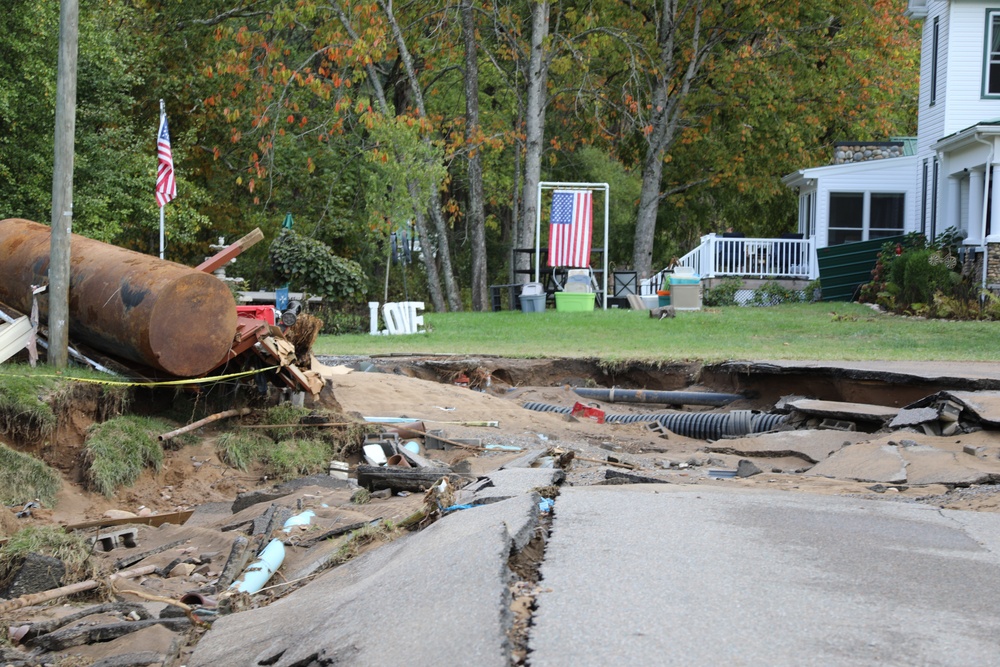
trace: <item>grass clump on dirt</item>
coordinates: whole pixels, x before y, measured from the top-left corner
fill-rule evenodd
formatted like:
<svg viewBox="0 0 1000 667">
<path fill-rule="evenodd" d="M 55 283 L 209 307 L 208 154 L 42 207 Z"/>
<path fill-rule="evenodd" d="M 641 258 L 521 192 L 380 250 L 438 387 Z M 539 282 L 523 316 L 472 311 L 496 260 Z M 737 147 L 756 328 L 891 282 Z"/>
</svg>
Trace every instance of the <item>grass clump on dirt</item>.
<svg viewBox="0 0 1000 667">
<path fill-rule="evenodd" d="M 268 453 L 268 461 L 270 472 L 275 476 L 282 479 L 287 479 L 302 475 L 308 475 L 328 469 L 331 452 L 330 444 L 323 440 L 314 438 L 295 438 L 280 441 Z"/>
<path fill-rule="evenodd" d="M 288 438 L 275 442 L 263 434 L 243 432 L 230 432 L 222 435 L 217 439 L 216 450 L 221 460 L 227 464 L 242 471 L 246 471 L 258 465 L 264 468 L 263 472 L 270 477 L 285 479 L 316 473 L 327 469 L 332 453 L 331 443 L 319 438 Z"/>
<path fill-rule="evenodd" d="M 41 378 L 34 374 L 26 374 L 22 370 L 29 367 L 5 367 L 0 388 L 0 430 L 14 439 L 26 440 L 49 437 L 54 431 L 57 423 L 55 412 L 44 397 L 52 392 L 56 382 L 49 378 Z"/>
<path fill-rule="evenodd" d="M 73 533 L 68 533 L 58 526 L 45 526 L 39 525 L 25 527 L 11 536 L 0 553 L 0 581 L 6 580 L 17 565 L 30 553 L 41 554 L 59 559 L 65 566 L 66 573 L 63 584 L 69 584 L 91 578 L 95 572 L 95 567 L 90 558 L 92 548 L 84 537 Z"/>
<path fill-rule="evenodd" d="M 268 449 L 274 446 L 274 442 L 265 435 L 257 432 L 239 431 L 230 431 L 222 434 L 218 437 L 215 447 L 219 457 L 225 464 L 242 471 L 246 471 L 265 460 Z"/>
<path fill-rule="evenodd" d="M 51 437 L 60 421 L 75 406 L 87 405 L 93 412 L 92 417 L 101 420 L 122 414 L 129 403 L 131 394 L 128 387 L 101 385 L 100 381 L 109 379 L 108 375 L 81 368 L 72 368 L 58 376 L 50 366 L 31 366 L 23 364 L 5 364 L 0 375 L 0 431 L 13 439 L 27 442 Z"/>
<path fill-rule="evenodd" d="M 276 441 L 293 437 L 301 433 L 302 429 L 300 423 L 303 418 L 310 414 L 310 410 L 299 407 L 295 407 L 288 401 L 266 409 L 262 416 L 263 424 L 273 426 L 264 430 L 268 437 Z"/>
<path fill-rule="evenodd" d="M 86 441 L 85 453 L 89 463 L 88 476 L 92 487 L 111 498 L 119 487 L 132 485 L 146 467 L 153 467 L 157 472 L 161 469 L 164 457 L 162 448 L 157 439 L 157 435 L 169 430 L 169 426 L 160 420 L 134 416 L 123 416 L 90 427 Z"/>
<path fill-rule="evenodd" d="M 7 505 L 21 504 L 37 499 L 44 505 L 51 507 L 61 486 L 60 477 L 53 468 L 27 454 L 21 453 L 0 443 L 0 503 Z"/>
</svg>

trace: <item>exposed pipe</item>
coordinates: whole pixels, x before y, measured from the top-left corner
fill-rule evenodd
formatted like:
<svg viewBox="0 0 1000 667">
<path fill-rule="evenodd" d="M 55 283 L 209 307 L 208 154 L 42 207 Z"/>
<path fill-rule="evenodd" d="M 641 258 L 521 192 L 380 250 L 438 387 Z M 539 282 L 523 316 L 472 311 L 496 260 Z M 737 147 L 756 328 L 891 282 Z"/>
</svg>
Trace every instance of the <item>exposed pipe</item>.
<svg viewBox="0 0 1000 667">
<path fill-rule="evenodd" d="M 605 414 L 605 423 L 616 423 L 621 424 L 657 421 L 660 416 L 667 413 L 655 413 L 651 414 Z M 570 414 L 572 410 L 570 407 L 566 407 L 537 402 L 527 402 L 522 407 L 529 410 L 541 412 L 547 412 L 559 414 Z"/>
<path fill-rule="evenodd" d="M 243 408 L 239 409 L 231 409 L 214 414 L 180 428 L 158 436 L 158 441 L 166 441 L 183 434 L 197 429 L 204 425 L 224 418 L 247 415 L 251 412 L 251 408 Z"/>
<path fill-rule="evenodd" d="M 258 592 L 283 563 L 285 552 L 284 543 L 279 539 L 273 539 L 259 555 L 257 560 L 250 564 L 245 571 L 243 577 L 230 585 L 229 589 L 238 592 L 253 594 Z"/>
<path fill-rule="evenodd" d="M 727 436 L 739 436 L 770 431 L 786 421 L 786 415 L 764 413 L 748 410 L 739 410 L 726 413 L 707 413 L 675 412 L 648 414 L 613 414 L 605 415 L 605 423 L 622 424 L 648 422 L 658 422 L 665 428 L 686 437 L 715 440 Z M 535 411 L 569 415 L 571 408 L 536 402 L 524 403 L 523 408 Z"/>
<path fill-rule="evenodd" d="M 573 392 L 582 397 L 611 403 L 620 402 L 649 403 L 683 405 L 698 405 L 720 407 L 743 398 L 741 395 L 709 392 L 636 390 L 620 389 L 614 387 L 610 389 L 602 388 L 575 388 Z"/>
<path fill-rule="evenodd" d="M 787 420 L 787 415 L 760 413 L 743 409 L 726 414 L 714 413 L 680 413 L 661 416 L 657 421 L 665 428 L 682 436 L 708 440 L 717 440 L 725 436 L 736 437 L 770 431 Z"/>
</svg>

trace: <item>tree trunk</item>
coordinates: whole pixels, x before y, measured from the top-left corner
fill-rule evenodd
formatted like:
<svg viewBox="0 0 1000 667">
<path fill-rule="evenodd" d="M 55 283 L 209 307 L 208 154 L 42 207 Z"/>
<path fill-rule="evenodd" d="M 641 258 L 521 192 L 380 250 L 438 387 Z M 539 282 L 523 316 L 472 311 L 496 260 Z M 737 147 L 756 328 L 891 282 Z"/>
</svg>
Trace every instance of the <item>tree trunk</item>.
<svg viewBox="0 0 1000 667">
<path fill-rule="evenodd" d="M 428 233 L 426 222 L 421 207 L 418 186 L 415 181 L 408 181 L 407 185 L 409 193 L 414 204 L 414 223 L 421 242 L 421 256 L 427 275 L 428 289 L 435 312 L 442 312 L 446 311 L 440 278 L 435 261 L 435 257 L 430 244 L 432 240 Z M 370 63 L 365 66 L 366 74 L 377 101 L 380 112 L 387 117 L 391 113 L 381 81 L 373 65 Z M 338 3 L 334 2 L 332 6 L 340 21 L 350 37 L 356 42 L 359 38 Z"/>
<path fill-rule="evenodd" d="M 475 38 L 475 25 L 471 0 L 463 0 L 461 5 L 462 27 L 465 50 L 465 71 L 466 123 L 465 134 L 468 165 L 469 197 L 467 213 L 467 223 L 470 227 L 472 243 L 471 249 L 472 279 L 471 283 L 472 309 L 478 311 L 487 311 L 490 306 L 487 285 L 487 259 L 485 239 L 485 222 L 483 184 L 480 151 L 477 145 L 480 140 L 479 116 L 477 48 Z"/>
<path fill-rule="evenodd" d="M 438 258 L 441 263 L 441 271 L 449 307 L 453 310 L 462 310 L 461 296 L 452 267 L 447 224 L 442 210 L 439 191 L 435 188 L 430 192 L 428 210 L 438 237 Z M 398 49 L 400 59 L 404 66 L 412 95 L 420 118 L 426 119 L 427 115 L 420 85 L 414 69 L 413 62 L 401 30 L 397 22 L 390 3 L 385 0 L 378 1 L 385 14 Z M 430 138 L 425 136 L 423 141 L 430 145 Z"/>
<path fill-rule="evenodd" d="M 535 231 L 537 211 L 537 188 L 540 181 L 541 159 L 543 150 L 547 71 L 548 63 L 544 51 L 544 42 L 549 30 L 549 2 L 541 1 L 533 5 L 532 14 L 531 46 L 527 79 L 527 104 L 525 124 L 525 170 L 521 216 L 518 231 L 515 237 L 515 248 L 533 248 L 535 244 Z M 521 270 L 530 268 L 527 254 L 516 254 L 515 259 L 515 268 Z M 519 274 L 520 282 L 528 282 L 526 274 Z"/>
<path fill-rule="evenodd" d="M 640 278 L 648 278 L 652 270 L 652 256 L 658 206 L 661 199 L 661 186 L 664 157 L 675 141 L 682 120 L 683 104 L 690 92 L 692 84 L 705 62 L 710 51 L 721 42 L 723 34 L 720 30 L 704 38 L 701 22 L 704 7 L 699 4 L 686 5 L 681 9 L 677 0 L 663 0 L 660 15 L 657 62 L 654 63 L 655 81 L 650 100 L 651 106 L 647 152 L 643 162 L 643 174 L 633 251 L 633 264 Z M 681 14 L 692 11 L 692 20 L 689 29 Z M 677 34 L 682 28 L 691 30 L 691 34 Z"/>
<path fill-rule="evenodd" d="M 650 278 L 652 265 L 653 240 L 655 235 L 663 165 L 663 156 L 662 152 L 651 150 L 644 160 L 642 174 L 642 183 L 635 232 L 632 263 L 640 279 Z"/>
<path fill-rule="evenodd" d="M 441 282 L 433 249 L 433 240 L 428 234 L 426 220 L 421 206 L 414 205 L 414 221 L 417 233 L 420 239 L 421 253 L 427 274 L 428 288 L 435 312 L 446 312 L 447 310 L 442 290 Z M 420 201 L 417 182 L 412 180 L 407 182 L 408 190 L 412 199 L 415 203 Z"/>
</svg>

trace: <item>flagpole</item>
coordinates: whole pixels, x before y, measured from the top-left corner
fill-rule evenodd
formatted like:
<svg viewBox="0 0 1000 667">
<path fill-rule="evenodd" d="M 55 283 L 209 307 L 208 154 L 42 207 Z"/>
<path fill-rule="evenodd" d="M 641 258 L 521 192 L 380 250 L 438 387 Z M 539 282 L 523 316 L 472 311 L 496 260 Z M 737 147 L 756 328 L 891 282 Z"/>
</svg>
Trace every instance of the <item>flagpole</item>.
<svg viewBox="0 0 1000 667">
<path fill-rule="evenodd" d="M 164 260 L 164 239 L 165 217 L 164 208 L 165 210 L 165 203 L 160 206 L 159 227 L 159 258 Z M 161 111 L 160 124 L 162 128 L 163 119 L 165 115 L 165 104 L 163 99 L 160 99 L 160 109 Z"/>
</svg>

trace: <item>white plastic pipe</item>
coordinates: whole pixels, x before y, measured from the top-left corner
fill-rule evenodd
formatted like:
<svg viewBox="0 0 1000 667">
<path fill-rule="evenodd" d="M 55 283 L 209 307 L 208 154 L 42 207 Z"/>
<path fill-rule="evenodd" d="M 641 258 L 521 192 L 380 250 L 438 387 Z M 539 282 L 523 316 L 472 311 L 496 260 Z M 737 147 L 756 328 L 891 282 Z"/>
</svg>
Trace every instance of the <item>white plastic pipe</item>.
<svg viewBox="0 0 1000 667">
<path fill-rule="evenodd" d="M 253 594 L 259 591 L 282 564 L 285 556 L 285 550 L 284 545 L 280 539 L 273 539 L 259 555 L 257 560 L 250 564 L 244 572 L 242 578 L 234 582 L 230 587 L 238 592 Z"/>
</svg>

